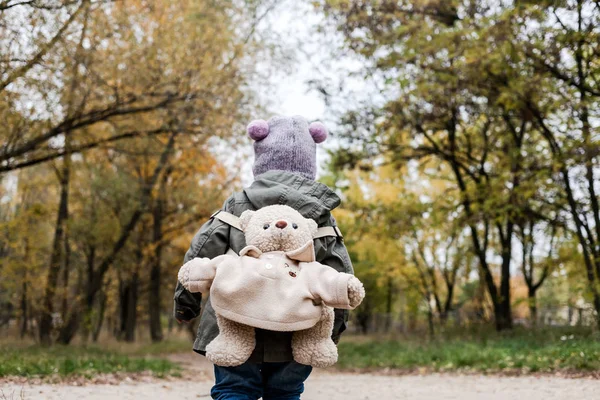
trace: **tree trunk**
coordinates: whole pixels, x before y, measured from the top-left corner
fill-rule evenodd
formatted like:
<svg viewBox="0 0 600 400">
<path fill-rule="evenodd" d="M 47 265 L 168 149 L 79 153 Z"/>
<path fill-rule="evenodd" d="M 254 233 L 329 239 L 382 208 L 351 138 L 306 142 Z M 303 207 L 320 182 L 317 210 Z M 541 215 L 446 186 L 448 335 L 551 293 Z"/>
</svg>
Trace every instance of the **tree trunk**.
<svg viewBox="0 0 600 400">
<path fill-rule="evenodd" d="M 136 270 L 130 279 L 120 284 L 120 321 L 119 338 L 124 340 L 127 342 L 134 342 L 137 319 L 137 307 L 139 288 L 139 272 Z"/>
<path fill-rule="evenodd" d="M 59 273 L 61 266 L 62 244 L 66 222 L 68 215 L 68 200 L 69 190 L 70 168 L 71 160 L 68 151 L 64 158 L 62 172 L 60 178 L 60 188 L 61 188 L 58 212 L 48 273 L 44 294 L 42 311 L 39 328 L 39 334 L 40 340 L 43 345 L 47 345 L 51 344 L 52 321 L 54 310 L 54 301 L 58 280 Z M 65 136 L 65 149 L 70 148 L 70 136 L 68 132 Z"/>
<path fill-rule="evenodd" d="M 119 318 L 119 324 L 118 328 L 114 332 L 115 336 L 119 341 L 125 339 L 127 312 L 128 305 L 127 303 L 129 298 L 128 294 L 129 288 L 129 282 L 124 281 L 120 275 L 119 278 L 119 306 L 118 310 Z"/>
<path fill-rule="evenodd" d="M 125 341 L 130 342 L 135 342 L 135 333 L 137 325 L 137 308 L 139 288 L 139 276 L 137 272 L 135 272 L 132 278 L 130 285 L 128 294 L 127 311 L 127 318 L 125 326 Z"/>
<path fill-rule="evenodd" d="M 86 307 L 87 301 L 83 303 L 78 302 L 71 308 L 68 319 L 59 333 L 58 342 L 62 344 L 69 344 L 73 338 L 78 328 L 84 313 L 91 309 L 91 306 Z M 82 279 L 83 273 L 79 276 L 79 286 L 85 288 L 86 294 L 85 299 L 89 299 L 89 293 L 88 293 L 93 277 L 96 251 L 95 247 L 90 247 L 89 251 L 87 254 L 87 260 L 86 281 L 84 284 Z M 84 335 L 87 341 L 87 329 Z"/>
<path fill-rule="evenodd" d="M 537 309 L 536 290 L 532 287 L 528 288 L 528 301 L 530 316 L 530 320 L 532 327 L 536 327 L 537 325 L 538 310 Z"/>
<path fill-rule="evenodd" d="M 92 340 L 95 344 L 98 340 L 99 334 L 101 333 L 101 329 L 103 324 L 105 313 L 107 299 L 107 295 L 102 290 L 99 297 L 100 308 L 97 322 L 93 330 L 92 335 Z"/>
<path fill-rule="evenodd" d="M 499 303 L 494 307 L 495 317 L 495 322 L 496 330 L 500 332 L 504 330 L 512 329 L 512 317 L 511 313 L 510 302 L 505 300 L 506 299 L 501 299 L 500 303 Z"/>
<path fill-rule="evenodd" d="M 153 242 L 155 246 L 154 258 L 150 273 L 150 282 L 149 286 L 150 290 L 148 298 L 149 302 L 149 321 L 150 335 L 153 342 L 158 342 L 162 340 L 163 336 L 160 317 L 161 311 L 160 293 L 161 277 L 161 269 L 162 247 L 161 241 L 162 235 L 162 199 L 159 199 L 154 210 L 153 217 Z"/>
<path fill-rule="evenodd" d="M 120 316 L 119 339 L 123 339 L 127 342 L 135 342 L 135 333 L 137 325 L 137 309 L 139 290 L 139 269 L 143 262 L 143 245 L 142 234 L 140 234 L 135 252 L 136 256 L 136 266 L 130 278 L 124 281 L 121 278 L 119 284 L 120 306 Z M 146 232 L 143 225 L 140 233 Z"/>
<path fill-rule="evenodd" d="M 444 309 L 439 313 L 440 325 L 441 327 L 445 327 L 447 323 L 448 317 L 449 312 L 448 311 Z"/>
<path fill-rule="evenodd" d="M 370 326 L 372 310 L 371 303 L 368 297 L 367 297 L 358 310 L 355 314 L 357 323 L 359 326 L 363 334 L 367 334 L 370 330 Z"/>
<path fill-rule="evenodd" d="M 510 284 L 510 271 L 511 253 L 512 255 L 511 247 L 512 233 L 507 235 L 507 243 L 503 247 L 503 258 L 501 274 L 500 296 L 496 314 L 495 315 L 497 331 L 512 329 L 512 316 L 511 307 Z"/>
<path fill-rule="evenodd" d="M 440 322 L 442 326 L 445 326 L 447 322 L 449 314 L 452 310 L 452 304 L 454 292 L 455 278 L 454 277 L 452 282 L 446 282 L 447 292 L 442 311 L 440 313 Z"/>
<path fill-rule="evenodd" d="M 67 321 L 68 308 L 69 286 L 70 264 L 70 250 L 68 232 L 68 226 L 64 233 L 64 249 L 63 272 L 63 285 L 62 302 L 61 313 L 63 321 Z"/>
<path fill-rule="evenodd" d="M 20 338 L 23 339 L 28 329 L 28 317 L 29 319 L 28 310 L 28 300 L 27 296 L 28 288 L 26 279 L 28 278 L 26 272 L 22 284 L 22 292 L 20 304 L 21 312 Z"/>
<path fill-rule="evenodd" d="M 369 321 L 370 317 L 369 315 L 365 313 L 361 313 L 361 314 L 357 316 L 357 321 L 361 329 L 362 334 L 364 335 L 368 334 L 369 330 Z"/>
<path fill-rule="evenodd" d="M 164 208 L 166 203 L 165 192 L 169 176 L 173 168 L 168 167 L 161 178 L 157 198 L 153 212 L 153 229 L 152 242 L 155 246 L 154 253 L 154 261 L 150 273 L 149 313 L 150 334 L 153 342 L 158 342 L 163 340 L 163 335 L 161 321 L 161 296 L 160 292 L 161 282 L 161 269 L 163 242 L 162 239 L 163 235 L 162 226 L 164 215 Z"/>
<path fill-rule="evenodd" d="M 433 310 L 428 300 L 427 318 L 428 322 L 428 331 L 430 338 L 433 338 L 435 334 L 434 325 L 433 314 Z"/>
<path fill-rule="evenodd" d="M 393 292 L 393 282 L 391 277 L 388 278 L 387 287 L 386 310 L 386 319 L 385 323 L 384 330 L 386 333 L 390 331 L 392 319 L 392 314 Z"/>
<path fill-rule="evenodd" d="M 82 312 L 78 310 L 71 310 L 67 323 L 63 327 L 60 332 L 57 341 L 62 344 L 66 345 L 69 344 L 75 335 L 80 324 L 82 317 Z M 88 332 L 86 329 L 83 342 L 87 341 L 87 336 Z"/>
</svg>

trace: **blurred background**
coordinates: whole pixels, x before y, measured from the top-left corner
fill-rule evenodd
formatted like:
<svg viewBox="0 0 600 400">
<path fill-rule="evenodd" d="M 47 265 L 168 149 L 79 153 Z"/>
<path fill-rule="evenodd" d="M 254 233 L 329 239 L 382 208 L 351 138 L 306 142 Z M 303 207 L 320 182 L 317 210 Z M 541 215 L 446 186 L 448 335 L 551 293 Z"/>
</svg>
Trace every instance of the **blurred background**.
<svg viewBox="0 0 600 400">
<path fill-rule="evenodd" d="M 118 366 L 126 369 L 129 355 L 190 350 L 195 325 L 178 325 L 172 316 L 172 299 L 177 272 L 194 233 L 230 194 L 251 183 L 252 147 L 244 128 L 252 119 L 298 114 L 327 124 L 331 136 L 319 151 L 319 180 L 338 191 L 343 205 L 334 212 L 359 278 L 366 284 L 367 300 L 352 314 L 348 332 L 342 342 L 340 367 L 528 369 L 599 369 L 600 287 L 600 2 L 591 0 L 511 1 L 507 0 L 319 1 L 215 0 L 146 1 L 124 0 L 0 0 L 0 338 L 4 356 L 0 376 L 54 372 L 54 357 L 100 357 L 100 348 L 126 354 Z M 75 362 L 60 373 L 94 368 Z M 169 369 L 169 364 L 136 366 L 130 368 Z M 48 366 L 36 360 L 44 353 Z"/>
</svg>

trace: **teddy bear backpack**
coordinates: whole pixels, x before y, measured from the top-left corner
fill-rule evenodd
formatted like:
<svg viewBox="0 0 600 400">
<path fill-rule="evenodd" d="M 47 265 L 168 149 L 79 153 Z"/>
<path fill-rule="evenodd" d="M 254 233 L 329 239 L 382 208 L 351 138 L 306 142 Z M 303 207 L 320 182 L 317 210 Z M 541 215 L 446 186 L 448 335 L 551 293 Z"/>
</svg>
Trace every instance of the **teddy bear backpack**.
<svg viewBox="0 0 600 400">
<path fill-rule="evenodd" d="M 316 367 L 328 367 L 337 361 L 337 348 L 331 338 L 334 320 L 333 308 L 353 309 L 360 304 L 365 294 L 362 283 L 353 275 L 341 272 L 315 261 L 314 239 L 330 236 L 341 237 L 339 228 L 331 226 L 319 228 L 314 220 L 305 218 L 297 211 L 285 205 L 272 205 L 253 211 L 244 211 L 239 218 L 222 210 L 211 216 L 243 232 L 246 239 L 246 245 L 237 256 L 233 251 L 213 259 L 195 258 L 180 268 L 178 279 L 189 292 L 209 293 L 217 319 L 219 334 L 206 348 L 206 357 L 215 364 L 222 366 L 237 366 L 247 361 L 255 347 L 254 328 L 292 332 L 292 350 L 295 361 Z"/>
</svg>

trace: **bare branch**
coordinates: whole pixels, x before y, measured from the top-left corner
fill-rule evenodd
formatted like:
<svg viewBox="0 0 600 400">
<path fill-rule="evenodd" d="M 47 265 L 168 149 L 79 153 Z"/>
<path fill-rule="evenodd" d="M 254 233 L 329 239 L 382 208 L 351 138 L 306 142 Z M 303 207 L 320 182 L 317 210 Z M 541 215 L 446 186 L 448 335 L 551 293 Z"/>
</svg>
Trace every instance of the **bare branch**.
<svg viewBox="0 0 600 400">
<path fill-rule="evenodd" d="M 37 54 L 33 57 L 24 65 L 11 71 L 7 78 L 0 82 L 0 92 L 17 79 L 24 75 L 38 63 L 39 63 L 49 50 L 53 48 L 55 44 L 59 41 L 63 34 L 78 16 L 89 4 L 89 0 L 83 0 L 81 4 L 63 25 L 50 41 L 43 45 Z"/>
</svg>

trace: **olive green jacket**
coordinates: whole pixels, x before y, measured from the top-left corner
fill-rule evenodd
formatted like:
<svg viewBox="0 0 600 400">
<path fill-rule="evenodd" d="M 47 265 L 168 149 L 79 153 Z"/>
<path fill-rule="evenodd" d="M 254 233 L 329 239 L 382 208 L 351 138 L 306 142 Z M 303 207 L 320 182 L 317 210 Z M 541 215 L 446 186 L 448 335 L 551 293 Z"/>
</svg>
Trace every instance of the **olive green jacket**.
<svg viewBox="0 0 600 400">
<path fill-rule="evenodd" d="M 265 206 L 277 204 L 287 205 L 299 211 L 304 217 L 314 219 L 320 227 L 335 225 L 335 221 L 329 212 L 340 204 L 340 198 L 325 185 L 286 171 L 269 171 L 257 177 L 251 186 L 231 196 L 225 201 L 222 210 L 238 216 L 245 210 L 256 210 Z M 237 253 L 246 245 L 243 233 L 215 218 L 211 218 L 200 229 L 193 238 L 191 245 L 184 258 L 184 263 L 196 257 L 214 258 L 227 252 L 230 248 Z M 255 362 L 283 362 L 292 360 L 291 332 L 276 332 L 256 329 L 256 347 L 249 361 Z M 341 238 L 329 236 L 315 239 L 316 260 L 341 272 L 353 274 L 353 268 L 347 251 Z M 188 321 L 200 315 L 202 297 L 200 293 L 190 293 L 178 282 L 174 297 L 174 314 L 177 319 Z M 218 335 L 218 328 L 214 311 L 209 296 L 205 303 L 193 348 L 197 353 L 205 354 L 206 345 Z M 345 330 L 349 311 L 336 309 L 334 328 L 332 338 L 337 343 L 341 334 Z"/>
</svg>

